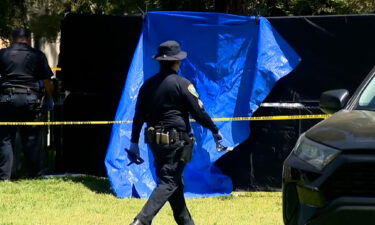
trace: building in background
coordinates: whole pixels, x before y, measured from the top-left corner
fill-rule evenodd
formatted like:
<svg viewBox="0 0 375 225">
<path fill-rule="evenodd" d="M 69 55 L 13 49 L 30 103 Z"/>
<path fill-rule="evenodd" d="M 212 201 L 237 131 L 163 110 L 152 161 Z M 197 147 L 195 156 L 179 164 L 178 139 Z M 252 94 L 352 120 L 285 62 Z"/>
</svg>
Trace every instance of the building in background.
<svg viewBox="0 0 375 225">
<path fill-rule="evenodd" d="M 58 57 L 60 49 L 60 34 L 57 39 L 53 42 L 49 42 L 47 41 L 43 38 L 38 41 L 39 42 L 37 46 L 38 49 L 42 51 L 43 51 L 47 58 L 48 62 L 51 67 L 53 67 L 57 66 L 58 61 Z M 0 38 L 0 49 L 2 48 L 6 48 L 8 43 L 7 42 L 6 40 L 1 40 Z M 33 43 L 33 47 L 36 47 L 34 40 L 31 42 Z"/>
<path fill-rule="evenodd" d="M 60 35 L 58 35 L 58 38 L 53 42 L 49 42 L 47 41 L 43 38 L 39 40 L 39 45 L 38 43 L 39 50 L 40 50 L 46 55 L 48 62 L 51 67 L 56 67 L 58 63 L 58 58 L 60 50 Z"/>
<path fill-rule="evenodd" d="M 4 41 L 0 39 L 0 49 L 7 47 L 6 45 L 6 41 Z"/>
</svg>

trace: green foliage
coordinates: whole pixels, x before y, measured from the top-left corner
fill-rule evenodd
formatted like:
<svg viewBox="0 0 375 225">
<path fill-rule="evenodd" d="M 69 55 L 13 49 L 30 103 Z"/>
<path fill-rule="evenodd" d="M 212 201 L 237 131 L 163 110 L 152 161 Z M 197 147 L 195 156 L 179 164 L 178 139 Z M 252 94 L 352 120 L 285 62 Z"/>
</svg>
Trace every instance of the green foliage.
<svg viewBox="0 0 375 225">
<path fill-rule="evenodd" d="M 120 199 L 111 194 L 108 179 L 88 176 L 72 177 L 35 180 L 22 180 L 14 182 L 0 182 L 0 224 L 25 225 L 90 225 L 94 224 L 98 225 L 129 224 L 145 203 L 145 199 Z M 281 204 L 281 192 L 235 192 L 233 196 L 187 199 L 187 204 L 196 224 L 213 225 L 227 225 L 231 224 L 240 225 L 282 225 Z M 153 225 L 171 225 L 175 224 L 170 206 L 167 203 L 154 220 Z"/>
<path fill-rule="evenodd" d="M 375 13 L 375 1 L 371 0 L 303 0 L 261 0 L 257 1 L 249 0 L 244 3 L 246 6 L 246 10 L 245 14 L 251 15 L 272 16 L 289 16 L 312 15 L 324 15 L 347 14 L 354 14 Z"/>
<path fill-rule="evenodd" d="M 352 13 L 360 14 L 363 13 L 375 13 L 375 1 L 373 0 L 351 0 L 349 1 L 344 1 L 347 3 L 347 7 L 352 10 Z M 345 0 L 340 0 L 343 1 Z"/>
<path fill-rule="evenodd" d="M 37 37 L 44 37 L 51 41 L 55 39 L 59 30 L 59 24 L 65 13 L 70 12 L 96 14 L 127 15 L 141 14 L 151 10 L 168 10 L 201 11 L 217 11 L 229 13 L 249 15 L 274 16 L 315 15 L 354 14 L 375 13 L 375 0 L 62 0 L 58 1 L 52 0 L 0 0 L 0 38 L 4 39 L 8 37 L 10 32 L 14 27 L 21 26 L 29 26 Z"/>
<path fill-rule="evenodd" d="M 23 3 L 23 0 L 1 0 L 0 3 L 0 37 L 1 39 L 5 39 L 9 38 L 10 33 L 13 28 L 19 26 L 25 25 L 26 15 L 26 8 Z"/>
<path fill-rule="evenodd" d="M 254 7 L 259 9 L 260 14 L 264 16 L 281 16 L 283 15 L 288 16 L 311 15 L 324 15 L 347 14 L 354 14 L 375 13 L 375 2 L 372 0 L 264 0 Z"/>
</svg>

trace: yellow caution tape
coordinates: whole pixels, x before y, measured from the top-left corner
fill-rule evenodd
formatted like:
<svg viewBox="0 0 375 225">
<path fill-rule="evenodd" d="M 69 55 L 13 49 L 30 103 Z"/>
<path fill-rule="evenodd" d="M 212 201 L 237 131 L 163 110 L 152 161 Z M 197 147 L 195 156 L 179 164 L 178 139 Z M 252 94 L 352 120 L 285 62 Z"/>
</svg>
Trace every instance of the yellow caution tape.
<svg viewBox="0 0 375 225">
<path fill-rule="evenodd" d="M 1 125 L 12 126 L 39 126 L 58 125 L 98 125 L 117 124 L 128 123 L 132 123 L 131 119 L 127 121 L 59 121 L 41 122 L 43 121 L 37 122 L 0 122 L 0 127 Z"/>
<path fill-rule="evenodd" d="M 213 121 L 261 121 L 280 120 L 287 120 L 306 119 L 324 119 L 329 117 L 331 115 L 324 114 L 320 114 L 322 115 L 295 115 L 289 116 L 291 115 L 274 116 L 270 116 L 252 117 L 243 117 L 223 118 L 213 118 Z"/>
<path fill-rule="evenodd" d="M 122 121 L 62 121 L 40 122 L 0 122 L 0 127 L 1 125 L 12 126 L 38 126 L 61 125 L 99 125 L 118 124 L 131 123 L 134 121 L 128 120 Z M 294 115 L 290 116 L 286 115 L 280 116 L 272 116 L 250 117 L 243 117 L 223 118 L 213 118 L 213 121 L 262 121 L 285 120 L 308 119 L 324 119 L 329 117 L 330 115 L 323 114 L 321 115 Z M 190 120 L 193 122 L 195 120 Z"/>
</svg>

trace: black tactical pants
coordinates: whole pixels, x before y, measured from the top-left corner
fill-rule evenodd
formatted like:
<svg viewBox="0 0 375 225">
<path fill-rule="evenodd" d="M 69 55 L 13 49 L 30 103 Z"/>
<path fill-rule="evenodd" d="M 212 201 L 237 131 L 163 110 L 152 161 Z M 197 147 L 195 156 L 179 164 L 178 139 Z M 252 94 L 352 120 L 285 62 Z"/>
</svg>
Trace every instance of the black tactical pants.
<svg viewBox="0 0 375 225">
<path fill-rule="evenodd" d="M 185 165 L 185 163 L 180 160 L 182 148 L 178 143 L 171 145 L 164 145 L 150 144 L 155 160 L 156 172 L 158 177 L 157 186 L 153 191 L 150 197 L 141 211 L 136 217 L 139 220 L 146 225 L 151 225 L 152 220 L 167 201 L 169 202 L 173 211 L 174 218 L 178 225 L 195 225 L 188 210 L 185 201 L 183 189 L 184 187 L 182 179 L 182 175 Z M 185 144 L 185 147 L 192 147 Z"/>
<path fill-rule="evenodd" d="M 25 158 L 26 158 L 30 176 L 33 177 L 38 176 L 42 174 L 41 146 L 40 133 L 41 131 L 40 126 L 0 126 L 0 180 L 9 180 L 11 177 L 12 168 L 14 160 L 15 148 L 14 150 L 15 144 L 16 132 L 19 131 L 20 138 L 22 145 Z M 0 121 L 37 121 L 39 117 L 39 112 L 40 100 L 37 95 L 32 93 L 26 94 L 8 94 L 0 93 Z"/>
</svg>

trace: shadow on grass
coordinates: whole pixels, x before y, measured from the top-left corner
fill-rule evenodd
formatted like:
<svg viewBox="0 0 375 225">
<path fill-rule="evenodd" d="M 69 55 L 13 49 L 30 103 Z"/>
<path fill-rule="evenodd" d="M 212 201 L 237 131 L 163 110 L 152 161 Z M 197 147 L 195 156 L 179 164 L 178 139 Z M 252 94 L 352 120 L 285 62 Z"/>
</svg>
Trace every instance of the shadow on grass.
<svg viewBox="0 0 375 225">
<path fill-rule="evenodd" d="M 65 181 L 71 181 L 76 183 L 80 183 L 84 185 L 92 191 L 96 193 L 103 194 L 114 194 L 111 188 L 110 183 L 108 179 L 103 177 L 87 176 L 67 176 L 62 178 Z"/>
</svg>

